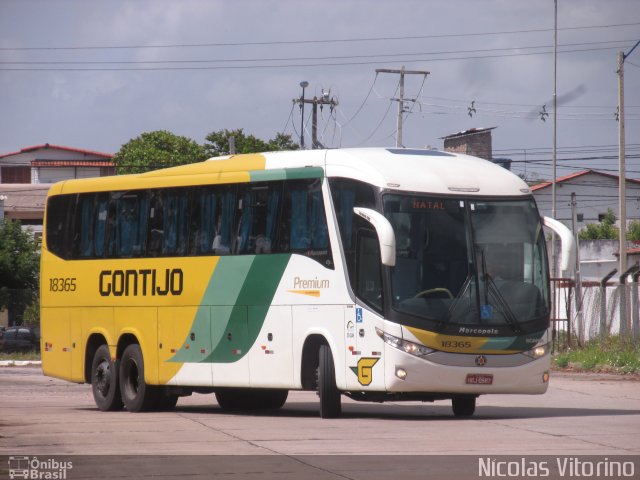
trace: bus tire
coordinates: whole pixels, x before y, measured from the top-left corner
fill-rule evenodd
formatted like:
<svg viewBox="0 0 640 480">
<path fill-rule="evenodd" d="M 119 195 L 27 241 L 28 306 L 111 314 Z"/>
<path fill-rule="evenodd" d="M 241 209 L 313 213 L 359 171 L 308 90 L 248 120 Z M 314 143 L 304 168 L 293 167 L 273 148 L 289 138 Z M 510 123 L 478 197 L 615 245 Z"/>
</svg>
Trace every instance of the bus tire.
<svg viewBox="0 0 640 480">
<path fill-rule="evenodd" d="M 458 396 L 452 398 L 452 406 L 453 412 L 455 416 L 464 417 L 468 417 L 473 415 L 475 411 L 476 403 L 476 396 Z"/>
<path fill-rule="evenodd" d="M 140 412 L 152 410 L 157 406 L 160 392 L 158 387 L 146 384 L 144 378 L 144 362 L 141 350 L 139 344 L 130 344 L 125 348 L 120 361 L 120 391 L 124 405 L 129 412 Z"/>
<path fill-rule="evenodd" d="M 265 390 L 263 394 L 262 404 L 262 408 L 275 410 L 283 407 L 288 397 L 288 390 L 272 389 L 274 390 Z"/>
<path fill-rule="evenodd" d="M 335 373 L 335 368 L 332 353 L 330 347 L 325 344 L 320 346 L 319 355 L 318 378 L 318 394 L 320 398 L 320 418 L 339 418 L 341 414 L 341 393 L 336 386 Z"/>
<path fill-rule="evenodd" d="M 123 409 L 123 404 L 120 392 L 119 381 L 119 361 L 112 361 L 109 349 L 107 345 L 103 343 L 96 351 L 92 360 L 91 377 L 92 393 L 97 407 L 102 411 L 116 411 Z"/>
</svg>

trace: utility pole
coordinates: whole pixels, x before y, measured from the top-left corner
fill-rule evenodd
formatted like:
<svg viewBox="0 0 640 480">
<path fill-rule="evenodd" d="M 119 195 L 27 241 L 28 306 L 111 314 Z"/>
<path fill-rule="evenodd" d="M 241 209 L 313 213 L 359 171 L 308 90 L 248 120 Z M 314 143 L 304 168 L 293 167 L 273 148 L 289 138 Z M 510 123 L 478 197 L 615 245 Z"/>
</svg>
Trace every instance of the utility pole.
<svg viewBox="0 0 640 480">
<path fill-rule="evenodd" d="M 620 299 L 620 331 L 621 335 L 625 331 L 627 323 L 626 287 L 625 282 L 626 277 L 631 271 L 627 269 L 626 216 L 626 189 L 625 156 L 625 126 L 624 103 L 624 64 L 625 60 L 635 49 L 640 44 L 639 40 L 626 55 L 624 52 L 618 52 L 617 56 L 618 70 L 618 98 L 619 102 L 618 107 L 619 115 L 618 119 L 619 125 L 619 215 L 620 219 L 619 240 L 619 271 L 621 272 L 620 283 L 621 294 Z"/>
<path fill-rule="evenodd" d="M 620 225 L 619 234 L 619 271 L 623 272 L 627 270 L 626 224 L 626 189 L 625 144 L 624 105 L 624 62 L 625 56 L 623 52 L 618 52 L 618 74 L 619 126 L 619 221 Z"/>
<path fill-rule="evenodd" d="M 576 249 L 575 268 L 575 296 L 576 318 L 578 333 L 578 338 L 583 339 L 584 328 L 582 320 L 582 290 L 580 264 L 579 244 L 577 224 L 577 204 L 575 192 L 571 192 L 571 199 L 572 223 L 572 229 L 575 239 L 576 245 L 579 247 Z"/>
<path fill-rule="evenodd" d="M 391 99 L 398 102 L 397 134 L 396 137 L 396 148 L 403 148 L 402 139 L 403 118 L 404 108 L 404 101 L 415 101 L 415 99 L 405 100 L 404 97 L 404 76 L 408 74 L 417 74 L 427 76 L 430 72 L 426 71 L 410 70 L 405 70 L 404 65 L 399 69 L 376 69 L 376 73 L 387 73 L 398 74 L 400 75 L 399 90 L 399 97 Z"/>
<path fill-rule="evenodd" d="M 305 99 L 304 95 L 299 99 L 294 99 L 293 103 L 300 103 L 302 111 L 304 113 L 304 104 L 312 104 L 312 149 L 323 148 L 325 147 L 317 140 L 317 117 L 318 105 L 320 105 L 320 109 L 322 109 L 324 105 L 330 105 L 331 110 L 339 104 L 336 98 L 330 98 L 330 92 L 323 92 L 322 98 L 313 97 L 313 99 Z M 304 149 L 304 132 L 301 132 L 301 148 Z"/>
<path fill-rule="evenodd" d="M 301 111 L 301 125 L 300 140 L 300 144 L 301 150 L 304 150 L 304 108 L 305 100 L 304 96 L 306 87 L 309 85 L 309 81 L 301 81 L 300 85 L 302 89 L 302 94 L 299 100 Z M 293 102 L 296 102 L 295 98 Z"/>
<path fill-rule="evenodd" d="M 619 129 L 619 215 L 620 219 L 619 246 L 620 253 L 619 262 L 619 271 L 623 272 L 627 270 L 626 224 L 627 217 L 626 212 L 626 189 L 625 156 L 625 127 L 624 104 L 624 62 L 636 48 L 640 44 L 639 40 L 630 50 L 626 55 L 624 52 L 618 52 L 617 56 L 618 70 L 618 89 Z"/>
<path fill-rule="evenodd" d="M 552 163 L 552 218 L 557 219 L 557 134 L 557 0 L 554 0 L 554 64 L 553 73 L 554 77 L 553 104 L 553 140 Z M 552 259 L 552 276 L 556 277 L 562 273 L 558 271 L 557 266 L 556 235 L 554 231 L 552 233 L 551 253 Z"/>
</svg>

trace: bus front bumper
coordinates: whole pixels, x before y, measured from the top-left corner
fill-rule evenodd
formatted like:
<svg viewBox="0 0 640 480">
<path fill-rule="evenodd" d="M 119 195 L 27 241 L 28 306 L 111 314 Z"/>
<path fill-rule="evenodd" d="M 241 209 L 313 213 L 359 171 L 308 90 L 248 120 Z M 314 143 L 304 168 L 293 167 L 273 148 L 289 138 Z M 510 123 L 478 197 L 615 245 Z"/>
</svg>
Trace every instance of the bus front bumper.
<svg viewBox="0 0 640 480">
<path fill-rule="evenodd" d="M 517 366 L 503 366 L 497 367 L 490 365 L 497 355 L 469 355 L 469 357 L 478 359 L 478 363 L 484 363 L 483 366 L 466 366 L 448 365 L 429 361 L 428 356 L 424 358 L 413 356 L 385 344 L 385 383 L 387 392 L 420 392 L 474 394 L 541 394 L 547 392 L 550 368 L 550 355 L 546 354 L 542 357 Z"/>
</svg>

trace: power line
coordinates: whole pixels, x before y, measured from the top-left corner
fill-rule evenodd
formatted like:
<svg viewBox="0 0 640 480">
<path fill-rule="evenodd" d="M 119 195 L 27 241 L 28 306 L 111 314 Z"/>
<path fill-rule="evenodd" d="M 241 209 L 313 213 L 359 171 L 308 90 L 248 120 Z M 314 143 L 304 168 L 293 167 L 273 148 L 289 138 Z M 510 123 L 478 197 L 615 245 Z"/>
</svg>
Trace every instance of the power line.
<svg viewBox="0 0 640 480">
<path fill-rule="evenodd" d="M 208 70 L 236 70 L 282 68 L 298 68 L 303 67 L 307 68 L 339 66 L 352 66 L 381 64 L 384 60 L 366 60 L 364 61 L 344 61 L 313 63 L 260 64 L 254 65 L 220 65 L 216 66 L 208 65 L 157 66 L 147 67 L 70 67 L 62 68 L 58 67 L 0 68 L 0 71 L 18 71 L 22 72 L 35 71 L 41 72 L 46 71 L 56 72 L 67 71 L 71 72 L 76 71 L 149 71 Z M 543 51 L 539 52 L 510 53 L 490 55 L 473 55 L 438 58 L 419 58 L 385 59 L 384 62 L 394 64 L 465 60 L 472 60 L 496 58 L 521 57 L 552 54 L 554 51 Z M 607 47 L 581 48 L 564 50 L 557 52 L 562 54 L 571 53 L 582 53 L 598 51 L 619 49 L 621 46 L 611 46 Z M 243 62 L 259 61 L 255 60 L 226 60 L 226 62 Z M 386 54 L 375 55 L 374 58 L 386 58 Z M 431 55 L 443 55 L 448 52 L 437 53 Z M 118 64 L 127 62 L 112 62 Z M 40 61 L 33 64 L 42 64 Z M 359 58 L 357 56 L 346 58 Z M 87 62 L 90 64 L 95 62 Z"/>
<path fill-rule="evenodd" d="M 70 46 L 46 46 L 24 47 L 0 47 L 0 51 L 32 51 L 39 50 L 43 51 L 60 50 L 98 50 L 121 49 L 148 49 L 181 48 L 222 47 L 255 46 L 293 45 L 306 44 L 341 43 L 414 40 L 441 38 L 450 38 L 505 35 L 529 33 L 540 33 L 553 31 L 554 29 L 545 28 L 543 29 L 511 30 L 492 32 L 481 32 L 446 34 L 414 35 L 387 37 L 371 37 L 305 40 L 264 41 L 260 42 L 214 42 L 208 43 L 174 44 L 130 45 Z M 604 28 L 613 28 L 640 25 L 640 23 L 622 23 L 618 24 L 579 26 L 558 28 L 563 31 L 595 29 Z"/>
<path fill-rule="evenodd" d="M 48 60 L 42 61 L 0 61 L 0 65 L 116 65 L 120 64 L 127 65 L 131 64 L 136 65 L 186 64 L 256 62 L 261 61 L 267 62 L 290 61 L 340 60 L 366 58 L 381 58 L 405 56 L 441 55 L 450 54 L 477 53 L 551 48 L 551 45 L 535 45 L 533 46 L 521 46 L 464 50 L 455 50 L 424 52 L 414 52 L 356 55 L 301 57 L 277 57 L 267 58 L 263 57 L 244 59 L 193 59 L 189 60 L 181 59 L 156 60 L 104 61 L 85 60 L 71 61 L 52 61 Z M 569 47 L 627 43 L 634 41 L 632 38 L 623 40 L 571 43 L 559 45 L 561 47 Z M 614 48 L 620 48 L 617 44 Z"/>
</svg>

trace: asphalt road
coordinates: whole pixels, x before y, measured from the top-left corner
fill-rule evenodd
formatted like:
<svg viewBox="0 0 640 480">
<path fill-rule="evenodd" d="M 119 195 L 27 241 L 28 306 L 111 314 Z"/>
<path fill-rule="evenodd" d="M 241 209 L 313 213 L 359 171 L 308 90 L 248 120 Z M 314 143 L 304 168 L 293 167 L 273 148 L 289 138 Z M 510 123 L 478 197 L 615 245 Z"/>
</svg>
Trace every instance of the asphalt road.
<svg viewBox="0 0 640 480">
<path fill-rule="evenodd" d="M 173 473 L 183 474 L 189 470 L 180 460 L 164 463 L 167 455 L 218 455 L 216 465 L 223 469 L 220 478 L 272 478 L 258 475 L 266 470 L 278 472 L 277 478 L 389 478 L 402 471 L 406 478 L 431 478 L 424 469 L 424 454 L 449 457 L 432 457 L 429 473 L 439 472 L 439 478 L 478 478 L 478 459 L 509 455 L 513 458 L 536 456 L 554 463 L 559 456 L 606 456 L 628 455 L 640 476 L 640 381 L 611 376 L 567 374 L 554 374 L 549 391 L 544 395 L 487 395 L 479 398 L 473 418 L 454 418 L 449 402 L 368 404 L 343 399 L 343 419 L 323 420 L 318 417 L 318 399 L 313 392 L 291 392 L 284 409 L 269 413 L 257 412 L 229 413 L 219 408 L 212 394 L 181 398 L 175 411 L 155 413 L 101 412 L 94 405 L 90 386 L 73 384 L 42 376 L 39 367 L 0 367 L 0 456 L 37 456 L 42 459 L 60 456 L 101 456 L 104 478 L 130 478 L 137 471 L 141 478 L 157 477 L 174 478 Z M 100 468 L 83 477 L 77 464 L 96 460 L 74 457 L 77 466 L 65 478 L 99 478 Z M 468 461 L 474 474 L 470 477 L 453 473 Z M 145 464 L 161 471 L 156 475 L 139 473 Z M 204 459 L 192 456 L 187 465 L 194 468 Z M 105 459 L 117 459 L 117 465 L 134 465 L 124 471 Z M 237 477 L 238 469 L 250 475 Z M 0 479 L 4 465 L 0 461 Z M 195 470 L 191 478 L 200 478 Z"/>
</svg>

